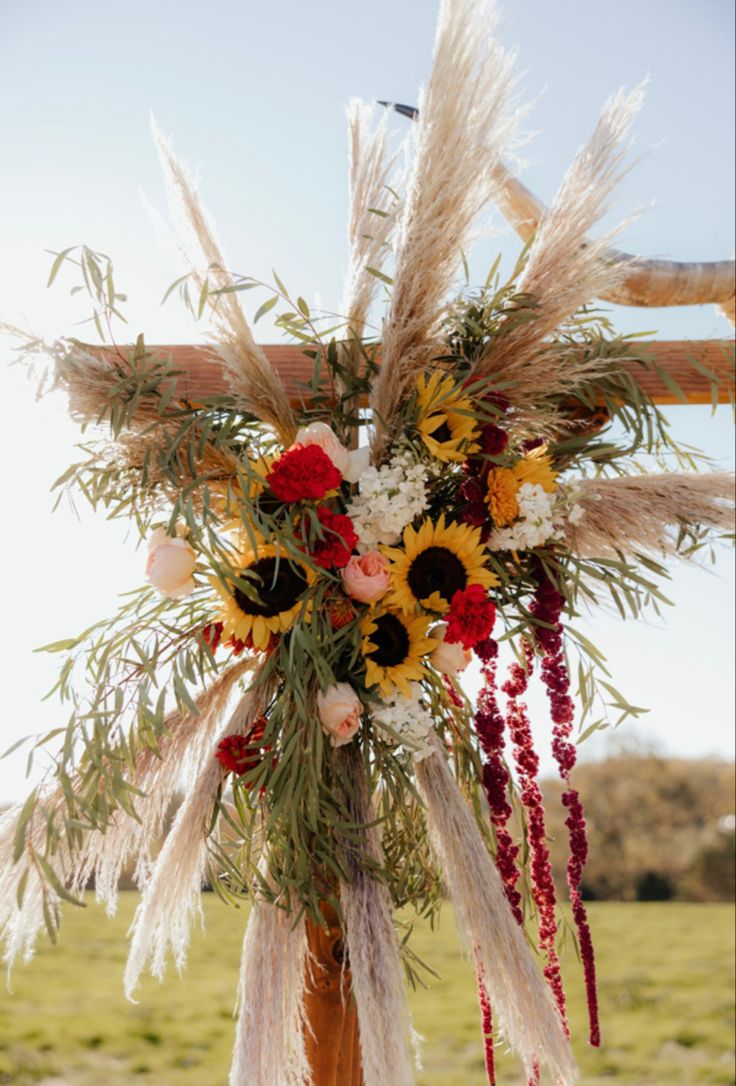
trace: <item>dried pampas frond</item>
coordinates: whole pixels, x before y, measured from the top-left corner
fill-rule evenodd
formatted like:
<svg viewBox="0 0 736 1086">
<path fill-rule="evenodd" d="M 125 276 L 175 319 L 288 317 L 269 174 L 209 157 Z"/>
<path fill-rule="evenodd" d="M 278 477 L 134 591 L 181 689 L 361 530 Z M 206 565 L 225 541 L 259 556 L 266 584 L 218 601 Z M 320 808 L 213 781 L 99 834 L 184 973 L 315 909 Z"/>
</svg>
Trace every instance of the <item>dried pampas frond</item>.
<svg viewBox="0 0 736 1086">
<path fill-rule="evenodd" d="M 404 208 L 399 220 L 394 293 L 382 336 L 382 368 L 375 385 L 371 404 L 378 427 L 373 446 L 374 462 L 379 460 L 396 428 L 396 412 L 418 374 L 436 357 L 440 320 L 473 225 L 494 192 L 493 167 L 509 144 L 518 116 L 511 104 L 513 58 L 490 38 L 494 5 L 488 0 L 444 0 L 440 10 L 431 79 L 420 103 L 418 124 L 413 127 L 415 154 L 408 182 Z"/>
<path fill-rule="evenodd" d="M 171 948 L 178 970 L 183 968 L 188 950 L 190 925 L 194 918 L 202 919 L 201 894 L 207 862 L 207 824 L 224 773 L 213 752 L 203 762 L 194 786 L 181 806 L 161 852 L 154 864 L 131 928 L 132 939 L 125 974 L 125 992 L 130 999 L 138 984 L 142 972 L 150 959 L 152 974 L 161 980 L 165 970 L 167 951 Z M 268 702 L 265 684 L 254 691 L 246 691 L 218 739 L 234 734 L 245 734 Z"/>
<path fill-rule="evenodd" d="M 209 296 L 216 349 L 226 368 L 231 392 L 243 401 L 246 409 L 268 425 L 273 426 L 281 440 L 287 446 L 292 443 L 296 430 L 294 416 L 284 388 L 259 344 L 255 340 L 235 292 Z M 170 143 L 152 121 L 152 128 L 167 186 L 167 194 L 172 218 L 184 228 L 188 237 L 186 242 L 182 241 L 182 252 L 192 270 L 196 284 L 201 289 L 209 278 L 219 290 L 232 285 L 232 279 L 208 218 L 198 199 L 195 185 L 187 169 L 174 152 Z"/>
<path fill-rule="evenodd" d="M 392 919 L 390 896 L 386 886 L 371 876 L 360 859 L 382 864 L 382 854 L 379 829 L 374 824 L 365 830 L 361 845 L 365 855 L 350 857 L 351 882 L 342 884 L 340 890 L 352 978 L 352 989 L 357 1004 L 363 1074 L 366 1086 L 412 1086 L 414 1079 L 409 1051 L 410 1016 L 402 974 L 397 938 Z M 365 825 L 376 820 L 367 795 L 363 768 L 353 752 L 345 752 L 345 759 L 353 789 L 353 822 Z"/>
<path fill-rule="evenodd" d="M 564 371 L 549 366 L 542 342 L 582 306 L 609 288 L 622 273 L 622 267 L 606 257 L 615 229 L 592 241 L 587 235 L 608 209 L 610 195 L 628 168 L 624 140 L 644 98 L 642 85 L 627 95 L 621 92 L 606 104 L 589 143 L 577 153 L 551 206 L 545 211 L 530 247 L 518 284 L 518 292 L 529 298 L 530 308 L 519 321 L 510 313 L 507 333 L 496 338 L 476 365 L 476 376 L 496 376 L 514 403 L 524 404 L 551 394 L 570 390 L 599 373 L 601 360 L 586 361 L 582 355 L 577 366 L 573 357 Z"/>
<path fill-rule="evenodd" d="M 725 471 L 705 474 L 669 473 L 580 481 L 578 501 L 586 513 L 577 524 L 567 524 L 566 539 L 572 550 L 585 557 L 649 554 L 654 557 L 677 555 L 679 530 L 689 525 L 701 525 L 726 532 L 734 529 L 734 475 Z"/>
<path fill-rule="evenodd" d="M 136 856 L 135 880 L 141 888 L 149 880 L 154 852 L 163 831 L 166 814 L 183 781 L 190 780 L 211 748 L 219 723 L 238 680 L 258 665 L 255 658 L 246 658 L 233 665 L 196 699 L 197 712 L 171 713 L 167 718 L 157 752 L 147 746 L 139 751 L 130 783 L 144 794 L 135 800 L 136 819 L 120 808 L 113 814 L 107 829 L 88 836 L 81 852 L 72 854 L 65 840 L 60 841 L 53 861 L 64 877 L 69 892 L 79 897 L 90 881 L 94 878 L 96 899 L 105 903 L 110 916 L 116 911 L 120 876 L 127 863 Z M 0 927 L 4 940 L 4 959 L 10 971 L 19 954 L 28 959 L 33 955 L 38 934 L 45 927 L 44 909 L 57 910 L 61 900 L 37 868 L 35 856 L 44 856 L 48 822 L 65 809 L 66 799 L 61 786 L 51 781 L 37 795 L 38 814 L 34 815 L 26 832 L 25 848 L 16 859 L 17 832 L 23 809 L 18 805 L 0 814 Z M 26 884 L 19 903 L 18 888 Z"/>
<path fill-rule="evenodd" d="M 108 464 L 112 471 L 124 472 L 126 481 L 135 491 L 137 508 L 169 511 L 185 487 L 194 509 L 201 512 L 205 489 L 225 493 L 229 485 L 238 478 L 239 458 L 235 453 L 208 440 L 194 442 L 176 443 L 179 425 L 163 421 L 161 425 L 143 430 L 122 432 L 115 442 L 100 442 L 94 450 L 94 464 Z M 192 433 L 200 438 L 202 430 L 198 429 Z"/>
<path fill-rule="evenodd" d="M 374 127 L 374 106 L 353 98 L 348 105 L 349 165 L 349 186 L 350 204 L 348 234 L 349 246 L 349 264 L 342 309 L 347 318 L 349 335 L 363 336 L 367 317 L 379 281 L 374 272 L 382 270 L 395 222 L 394 197 L 388 187 L 394 161 L 388 157 L 388 114 Z"/>
<path fill-rule="evenodd" d="M 120 876 L 127 863 L 136 857 L 134 879 L 141 889 L 150 879 L 154 850 L 160 841 L 167 813 L 179 790 L 192 782 L 203 760 L 211 751 L 220 723 L 235 689 L 242 678 L 258 666 L 257 658 L 245 657 L 226 670 L 195 699 L 197 712 L 172 712 L 166 719 L 157 752 L 146 746 L 138 753 L 131 784 L 143 793 L 135 802 L 136 819 L 120 809 L 113 815 L 112 822 L 106 833 L 88 837 L 84 851 L 77 864 L 72 890 L 79 893 L 94 878 L 96 900 L 105 903 L 109 916 L 116 911 Z"/>
<path fill-rule="evenodd" d="M 35 336 L 29 331 L 0 321 L 0 333 L 20 341 L 22 356 L 37 384 L 39 397 L 58 388 L 67 395 L 70 416 L 84 427 L 96 423 L 105 416 L 109 416 L 113 402 L 122 403 L 121 389 L 131 376 L 131 356 L 135 356 L 135 351 L 111 346 L 94 348 L 76 340 L 62 339 L 50 342 Z M 170 367 L 165 359 L 146 353 L 141 357 L 135 357 L 133 364 L 140 379 L 139 395 L 125 404 L 130 428 L 141 429 L 160 418 L 160 385 Z M 33 358 L 43 359 L 43 366 L 37 366 Z"/>
<path fill-rule="evenodd" d="M 546 1064 L 559 1083 L 568 1086 L 576 1080 L 577 1072 L 561 1017 L 506 899 L 500 877 L 487 849 L 469 806 L 464 799 L 437 740 L 434 736 L 435 753 L 416 764 L 416 774 L 418 789 L 426 807 L 431 840 L 439 861 L 460 928 L 476 961 L 502 1034 L 510 1045 L 521 1057 L 530 1079 L 536 1081 L 535 1068 Z"/>
<path fill-rule="evenodd" d="M 32 852 L 26 847 L 21 856 L 16 859 L 17 832 L 23 809 L 19 804 L 0 814 L 0 931 L 3 941 L 3 957 L 9 975 L 18 956 L 27 961 L 33 957 L 38 936 L 45 925 L 45 909 L 57 914 L 61 900 L 34 862 Z M 36 818 L 27 833 L 27 843 L 36 848 L 42 856 L 46 832 L 46 821 Z M 40 792 L 39 801 L 44 807 L 54 807 L 57 790 L 50 786 Z M 22 896 L 19 892 L 24 885 Z"/>
<path fill-rule="evenodd" d="M 307 945 L 306 926 L 303 918 L 296 923 L 286 910 L 259 898 L 253 903 L 243 943 L 238 999 L 239 1011 L 229 1086 L 310 1086 L 312 1079 L 305 1043 L 305 1030 L 309 1028 L 305 1016 L 304 992 L 307 967 Z"/>
</svg>

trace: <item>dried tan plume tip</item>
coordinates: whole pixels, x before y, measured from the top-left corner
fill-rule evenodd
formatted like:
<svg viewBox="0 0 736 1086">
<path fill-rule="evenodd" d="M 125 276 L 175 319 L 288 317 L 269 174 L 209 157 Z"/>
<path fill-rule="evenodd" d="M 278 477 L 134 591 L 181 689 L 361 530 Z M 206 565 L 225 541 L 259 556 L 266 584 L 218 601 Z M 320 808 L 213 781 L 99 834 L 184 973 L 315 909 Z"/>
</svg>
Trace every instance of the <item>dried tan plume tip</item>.
<svg viewBox="0 0 736 1086">
<path fill-rule="evenodd" d="M 474 224 L 491 197 L 495 185 L 491 170 L 509 144 L 517 118 L 511 99 L 513 59 L 490 36 L 494 6 L 486 0 L 444 0 L 440 9 L 432 72 L 426 92 L 421 98 L 418 124 L 412 127 L 414 152 L 403 209 L 398 223 L 394 292 L 382 336 L 382 367 L 371 400 L 377 431 L 373 450 L 374 460 L 380 460 L 396 430 L 398 408 L 417 376 L 436 355 L 442 316 Z"/>
<path fill-rule="evenodd" d="M 290 445 L 296 432 L 294 416 L 284 389 L 260 345 L 255 341 L 236 293 L 225 293 L 208 298 L 214 330 L 214 345 L 227 370 L 231 392 L 242 399 L 247 409 L 268 425 L 272 425 L 285 445 Z M 167 186 L 167 194 L 171 215 L 184 236 L 179 240 L 199 289 L 208 279 L 218 290 L 230 286 L 232 282 L 226 263 L 207 216 L 198 198 L 195 185 L 187 169 L 175 154 L 171 145 L 152 120 L 152 128 Z"/>
<path fill-rule="evenodd" d="M 585 557 L 625 555 L 630 558 L 642 553 L 657 558 L 676 555 L 679 530 L 682 526 L 701 525 L 725 532 L 732 531 L 734 523 L 734 475 L 724 472 L 702 474 L 686 473 L 647 474 L 611 479 L 581 480 L 579 502 L 586 512 L 578 524 L 566 526 L 567 542 L 573 550 Z"/>
<path fill-rule="evenodd" d="M 518 293 L 529 296 L 533 316 L 510 327 L 507 334 L 495 338 L 476 366 L 478 376 L 492 375 L 508 385 L 508 396 L 516 403 L 525 403 L 560 390 L 554 368 L 549 370 L 540 356 L 545 341 L 580 307 L 620 280 L 622 269 L 606 259 L 614 230 L 591 242 L 587 235 L 609 208 L 609 197 L 627 169 L 626 138 L 631 124 L 643 100 L 643 86 L 626 95 L 620 92 L 606 104 L 590 140 L 576 155 L 552 204 L 543 215 L 533 238 L 518 284 Z M 574 386 L 577 372 L 573 367 L 564 375 L 565 387 Z M 582 362 L 578 379 L 589 378 L 589 367 Z"/>
<path fill-rule="evenodd" d="M 628 306 L 670 306 L 715 303 L 730 321 L 734 323 L 735 265 L 733 260 L 698 262 L 652 259 L 611 248 L 604 256 L 605 261 L 622 265 L 620 280 L 600 292 L 601 300 Z M 524 242 L 529 241 L 547 212 L 545 205 L 500 162 L 495 171 L 499 186 L 495 199 L 500 210 Z"/>
<path fill-rule="evenodd" d="M 350 201 L 348 230 L 349 264 L 342 309 L 347 318 L 349 335 L 364 336 L 368 313 L 379 283 L 374 271 L 381 271 L 389 251 L 389 244 L 395 221 L 395 198 L 388 187 L 394 162 L 388 151 L 388 118 L 385 113 L 377 125 L 374 119 L 375 107 L 353 98 L 348 107 L 349 171 L 349 197 Z"/>
</svg>

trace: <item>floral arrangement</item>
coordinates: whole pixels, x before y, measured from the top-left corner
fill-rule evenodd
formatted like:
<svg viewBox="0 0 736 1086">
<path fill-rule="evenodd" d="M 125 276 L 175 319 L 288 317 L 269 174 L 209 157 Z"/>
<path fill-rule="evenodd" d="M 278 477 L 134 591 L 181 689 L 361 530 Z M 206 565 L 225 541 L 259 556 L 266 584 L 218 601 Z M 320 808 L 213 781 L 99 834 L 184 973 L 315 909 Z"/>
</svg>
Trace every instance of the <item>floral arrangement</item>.
<svg viewBox="0 0 736 1086">
<path fill-rule="evenodd" d="M 602 655 L 573 626 L 580 609 L 608 598 L 625 617 L 659 603 L 663 556 L 694 554 L 729 522 L 729 479 L 716 473 L 696 474 L 692 455 L 677 447 L 656 407 L 621 365 L 634 351 L 589 304 L 618 270 L 605 260 L 607 238 L 583 244 L 622 168 L 620 147 L 639 95 L 613 100 L 512 275 L 504 282 L 495 267 L 481 288 L 453 291 L 460 252 L 478 213 L 494 194 L 493 165 L 507 146 L 515 116 L 507 55 L 477 32 L 480 2 L 445 0 L 404 199 L 391 184 L 386 121 L 370 129 L 367 107 L 351 106 L 351 272 L 340 324 L 315 314 L 277 278 L 271 287 L 228 270 L 186 172 L 163 137 L 157 137 L 175 208 L 189 227 L 190 266 L 176 286 L 196 316 L 212 313 L 212 372 L 226 375 L 225 391 L 193 397 L 171 361 L 138 341 L 132 350 L 117 346 L 112 329 L 121 304 L 108 258 L 84 248 L 59 253 L 51 274 L 76 266 L 106 348 L 96 350 L 76 340 L 26 343 L 25 351 L 50 353 L 73 415 L 96 433 L 58 485 L 78 490 L 110 516 L 132 518 L 147 544 L 146 584 L 126 597 L 117 616 L 49 649 L 65 656 L 56 689 L 70 710 L 51 777 L 0 823 L 0 914 L 9 960 L 32 949 L 39 926 L 57 935 L 62 901 L 77 901 L 90 880 L 112 910 L 122 867 L 133 859 L 142 890 L 125 978 L 131 993 L 147 963 L 160 977 L 170 950 L 181 967 L 204 881 L 232 904 L 249 895 L 253 904 L 243 950 L 241 1007 L 231 1084 L 310 1083 L 304 1042 L 305 922 L 321 924 L 324 901 L 336 908 L 346 934 L 366 1085 L 412 1083 L 401 961 L 412 979 L 420 967 L 391 918 L 399 908 L 431 916 L 448 891 L 476 964 L 489 1081 L 497 1032 L 519 1052 L 532 1082 L 547 1065 L 558 1083 L 574 1081 L 558 952 L 559 907 L 547 849 L 544 806 L 524 694 L 536 671 L 548 696 L 551 745 L 562 778 L 570 842 L 568 886 L 590 1013 L 590 1042 L 599 1044 L 595 961 L 581 885 L 587 850 L 583 805 L 572 780 L 578 742 L 596 729 L 636 712 L 609 682 Z M 270 311 L 313 363 L 313 379 L 290 398 L 254 338 L 238 299 L 253 288 L 268 291 L 255 319 Z M 368 314 L 379 286 L 389 295 L 380 341 L 368 332 Z M 679 472 L 641 474 L 637 455 L 679 457 Z M 155 852 L 168 806 L 184 778 L 188 791 L 160 852 Z M 463 690 L 461 675 L 474 659 L 483 683 L 475 706 Z M 514 654 L 508 671 L 499 671 L 501 642 Z"/>
</svg>

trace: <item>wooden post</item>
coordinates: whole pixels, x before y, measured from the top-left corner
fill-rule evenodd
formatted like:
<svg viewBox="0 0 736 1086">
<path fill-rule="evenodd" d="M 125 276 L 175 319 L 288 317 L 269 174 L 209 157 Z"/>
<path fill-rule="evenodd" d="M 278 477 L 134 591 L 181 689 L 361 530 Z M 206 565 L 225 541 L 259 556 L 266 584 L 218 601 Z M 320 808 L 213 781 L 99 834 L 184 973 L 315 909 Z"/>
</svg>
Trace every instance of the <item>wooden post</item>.
<svg viewBox="0 0 736 1086">
<path fill-rule="evenodd" d="M 336 912 L 331 906 L 323 903 L 322 910 L 327 926 L 326 930 L 311 920 L 307 921 L 308 946 L 313 959 L 307 968 L 307 989 L 305 997 L 305 1007 L 309 1028 L 306 1032 L 306 1046 L 315 1086 L 363 1086 L 357 1011 L 351 988 L 351 978 L 349 963 L 345 962 L 345 947 Z"/>
</svg>

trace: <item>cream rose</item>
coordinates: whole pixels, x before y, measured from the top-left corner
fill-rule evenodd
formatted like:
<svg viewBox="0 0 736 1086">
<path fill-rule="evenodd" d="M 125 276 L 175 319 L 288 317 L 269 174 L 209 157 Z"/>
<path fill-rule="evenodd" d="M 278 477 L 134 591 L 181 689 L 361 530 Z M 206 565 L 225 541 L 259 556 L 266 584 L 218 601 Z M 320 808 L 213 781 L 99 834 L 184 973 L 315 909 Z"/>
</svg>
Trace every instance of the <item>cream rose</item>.
<svg viewBox="0 0 736 1086">
<path fill-rule="evenodd" d="M 360 555 L 352 556 L 342 571 L 342 578 L 345 591 L 352 599 L 365 603 L 372 603 L 381 598 L 387 591 L 390 583 L 389 562 L 379 551 L 369 550 Z"/>
<path fill-rule="evenodd" d="M 352 450 L 345 447 L 339 440 L 329 425 L 323 422 L 315 422 L 299 429 L 294 442 L 304 445 L 314 444 L 319 445 L 342 475 L 345 480 L 350 483 L 357 483 L 363 472 L 369 464 L 370 456 L 370 451 L 367 446 Z"/>
<path fill-rule="evenodd" d="M 346 683 L 338 683 L 317 694 L 318 711 L 323 731 L 330 736 L 333 747 L 339 747 L 351 741 L 358 730 L 363 709 L 362 703 L 352 687 Z"/>
<path fill-rule="evenodd" d="M 348 465 L 347 470 L 343 472 L 344 479 L 350 483 L 358 483 L 361 477 L 370 464 L 370 450 L 368 446 L 362 446 L 348 451 Z"/>
<path fill-rule="evenodd" d="M 316 445 L 321 448 L 345 478 L 349 469 L 350 457 L 350 450 L 343 446 L 330 426 L 323 422 L 315 422 L 299 429 L 296 434 L 295 443 L 305 445 Z"/>
<path fill-rule="evenodd" d="M 148 556 L 146 566 L 146 577 L 150 584 L 169 598 L 178 598 L 189 594 L 196 587 L 192 576 L 196 563 L 196 553 L 189 543 L 183 538 L 169 536 L 162 527 L 154 531 L 148 541 Z"/>
<path fill-rule="evenodd" d="M 434 668 L 441 673 L 452 677 L 463 671 L 468 666 L 472 659 L 472 652 L 465 649 L 461 643 L 452 643 L 444 640 L 445 635 L 448 627 L 446 623 L 440 623 L 432 628 L 429 632 L 429 636 L 440 640 L 440 642 L 429 656 L 429 661 Z"/>
</svg>

